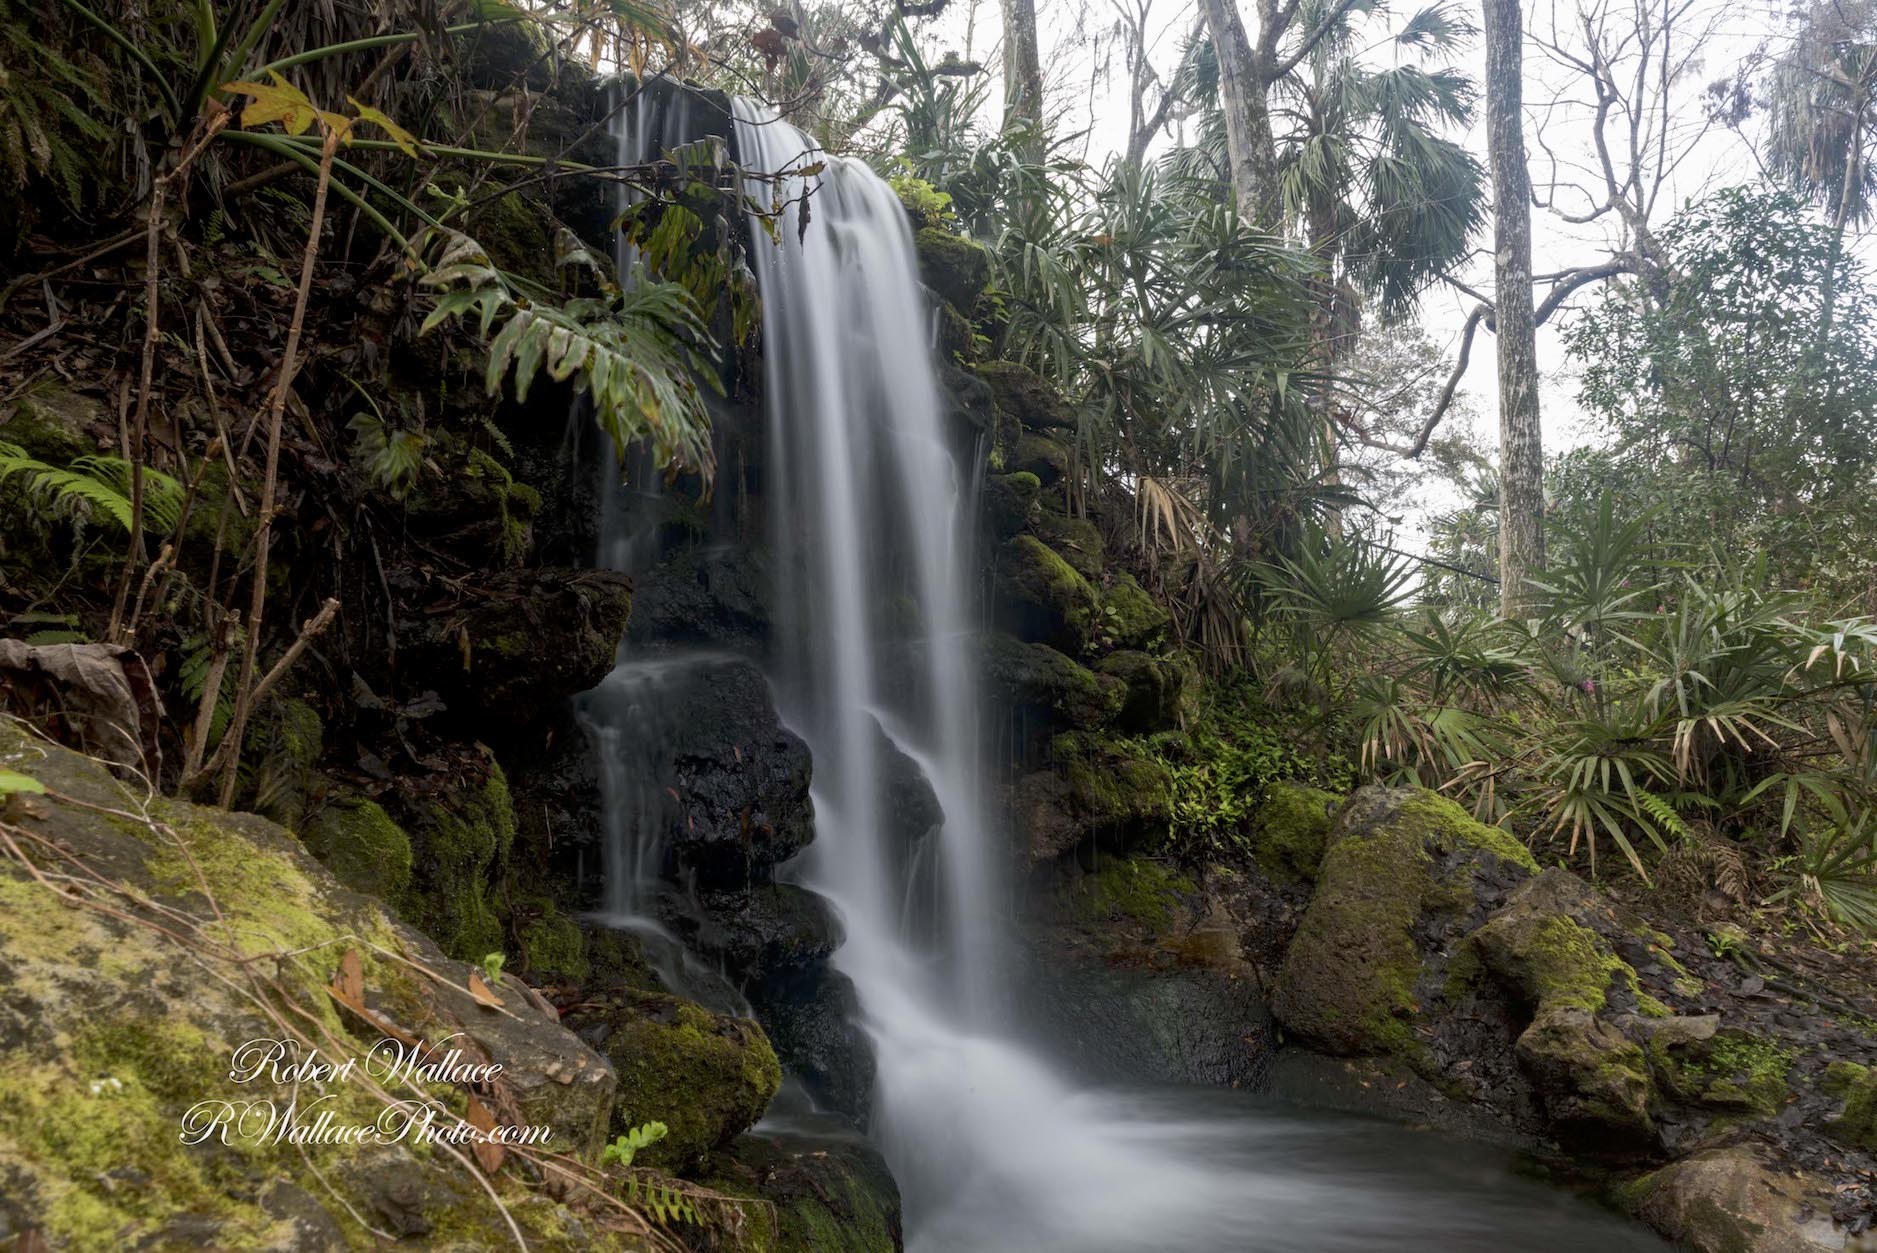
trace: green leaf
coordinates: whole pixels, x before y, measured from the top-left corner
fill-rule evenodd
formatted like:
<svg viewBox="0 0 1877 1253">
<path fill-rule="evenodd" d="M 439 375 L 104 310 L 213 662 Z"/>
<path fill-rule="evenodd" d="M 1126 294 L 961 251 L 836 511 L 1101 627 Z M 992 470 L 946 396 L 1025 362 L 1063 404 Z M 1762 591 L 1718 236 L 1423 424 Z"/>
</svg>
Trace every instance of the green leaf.
<svg viewBox="0 0 1877 1253">
<path fill-rule="evenodd" d="M 29 776 L 15 771 L 0 768 L 0 797 L 16 794 L 44 794 L 47 790 L 43 784 Z"/>
</svg>

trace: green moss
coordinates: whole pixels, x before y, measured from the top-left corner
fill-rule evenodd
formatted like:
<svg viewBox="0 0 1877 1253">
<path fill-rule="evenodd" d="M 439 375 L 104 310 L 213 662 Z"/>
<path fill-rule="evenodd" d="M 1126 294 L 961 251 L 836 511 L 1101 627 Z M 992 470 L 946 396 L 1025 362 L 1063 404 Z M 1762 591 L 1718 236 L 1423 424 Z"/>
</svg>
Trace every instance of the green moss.
<svg viewBox="0 0 1877 1253">
<path fill-rule="evenodd" d="M 641 1164 L 664 1169 L 686 1169 L 757 1121 L 780 1086 L 781 1069 L 766 1035 L 754 1021 L 714 1015 L 697 1004 L 674 996 L 620 990 L 612 994 L 604 1018 L 613 1028 L 602 1046 L 617 1069 L 619 1083 L 612 1124 L 616 1135 L 648 1121 L 662 1121 L 669 1127 L 667 1137 L 640 1154 Z"/>
<path fill-rule="evenodd" d="M 538 916 L 524 926 L 520 933 L 521 953 L 525 970 L 532 975 L 551 974 L 581 982 L 588 978 L 591 968 L 584 934 L 575 921 L 558 912 L 550 902 L 540 906 Z"/>
<path fill-rule="evenodd" d="M 1316 892 L 1288 952 L 1274 988 L 1273 1010 L 1287 1027 L 1332 1052 L 1344 1054 L 1394 1054 L 1414 1061 L 1424 1051 L 1412 1027 L 1422 1010 L 1415 992 L 1424 960 L 1416 932 L 1422 918 L 1433 914 L 1459 919 L 1472 908 L 1471 876 L 1460 868 L 1435 876 L 1434 854 L 1450 859 L 1485 855 L 1533 870 L 1536 865 L 1524 847 L 1501 831 L 1475 821 L 1455 803 L 1417 789 L 1408 795 L 1378 793 L 1361 803 L 1371 807 L 1355 816 L 1322 856 Z"/>
<path fill-rule="evenodd" d="M 106 411 L 99 400 L 55 383 L 41 383 L 28 387 L 15 401 L 12 415 L 0 428 L 0 442 L 18 445 L 32 458 L 54 465 L 64 465 L 79 457 L 97 453 L 99 448 L 87 429 L 106 420 Z"/>
<path fill-rule="evenodd" d="M 1083 921 L 1096 924 L 1117 919 L 1127 919 L 1157 934 L 1169 928 L 1183 899 L 1196 891 L 1192 880 L 1147 857 L 1102 858 L 1096 870 L 1064 888 L 1061 897 L 1071 915 Z"/>
<path fill-rule="evenodd" d="M 1126 684 L 1111 677 L 1096 674 L 1056 649 L 1043 644 L 1024 643 L 1008 636 L 994 634 L 986 641 L 985 672 L 989 684 L 1007 705 L 1039 717 L 1046 725 L 1094 729 L 1111 721 L 1119 712 L 1127 697 Z"/>
<path fill-rule="evenodd" d="M 1311 882 L 1316 879 L 1335 811 L 1343 799 L 1334 794 L 1294 783 L 1278 782 L 1269 785 L 1255 820 L 1252 842 L 1253 857 L 1267 874 L 1284 881 Z"/>
<path fill-rule="evenodd" d="M 941 298 L 961 312 L 969 313 L 988 284 L 991 271 L 991 255 L 985 247 L 973 240 L 928 225 L 917 232 L 915 242 L 923 281 Z"/>
<path fill-rule="evenodd" d="M 999 604 L 1013 631 L 1073 655 L 1086 648 L 1095 626 L 1095 590 L 1070 564 L 1034 535 L 1020 535 L 1006 541 L 999 551 L 997 567 Z"/>
<path fill-rule="evenodd" d="M 1839 1060 L 1828 1065 L 1820 1085 L 1825 1092 L 1845 1103 L 1839 1113 L 1827 1126 L 1827 1132 L 1842 1143 L 1877 1154 L 1877 1071 L 1851 1062 Z"/>
<path fill-rule="evenodd" d="M 1104 564 L 1105 542 L 1098 527 L 1087 519 L 1049 511 L 1039 513 L 1032 527 L 1032 532 L 1079 574 L 1093 585 L 1101 578 Z"/>
<path fill-rule="evenodd" d="M 1788 1079 L 1795 1052 L 1781 1047 L 1764 1037 L 1741 1031 L 1724 1031 L 1715 1036 L 1701 1056 L 1682 1065 L 1683 1076 L 1699 1090 L 1699 1099 L 1705 1103 L 1740 1110 L 1757 1117 L 1771 1117 L 1783 1107 L 1790 1092 Z"/>
<path fill-rule="evenodd" d="M 1528 967 L 1530 981 L 1540 1005 L 1570 1005 L 1595 1013 L 1603 1008 L 1612 982 L 1621 979 L 1634 988 L 1634 969 L 1613 953 L 1599 935 L 1563 915 L 1544 918 L 1535 929 L 1522 955 Z"/>
<path fill-rule="evenodd" d="M 1131 575 L 1121 572 L 1101 592 L 1101 632 L 1111 637 L 1117 647 L 1143 649 L 1154 647 L 1163 641 L 1172 616 L 1153 600 Z"/>
<path fill-rule="evenodd" d="M 331 801 L 305 824 L 301 834 L 307 848 L 343 882 L 354 889 L 376 895 L 395 908 L 403 907 L 413 875 L 411 840 L 378 803 L 360 796 Z"/>
<path fill-rule="evenodd" d="M 502 768 L 491 761 L 483 782 L 467 792 L 422 800 L 406 825 L 413 848 L 413 883 L 407 915 L 448 953 L 465 961 L 480 961 L 487 953 L 504 950 L 504 930 L 494 905 L 494 887 L 502 879 L 517 827 L 511 798 Z"/>
</svg>

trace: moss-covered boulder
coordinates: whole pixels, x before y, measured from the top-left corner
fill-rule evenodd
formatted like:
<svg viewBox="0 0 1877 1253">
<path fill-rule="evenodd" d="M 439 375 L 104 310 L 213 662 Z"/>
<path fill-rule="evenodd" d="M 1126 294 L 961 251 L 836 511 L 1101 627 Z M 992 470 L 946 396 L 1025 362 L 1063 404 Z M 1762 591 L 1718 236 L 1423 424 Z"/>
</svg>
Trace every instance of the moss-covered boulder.
<svg viewBox="0 0 1877 1253">
<path fill-rule="evenodd" d="M 991 257 L 987 248 L 971 239 L 930 225 L 918 231 L 915 238 L 922 280 L 933 292 L 960 312 L 969 313 L 988 284 L 991 270 Z"/>
<path fill-rule="evenodd" d="M 42 383 L 27 388 L 0 413 L 0 443 L 16 444 L 31 457 L 49 464 L 63 465 L 76 458 L 99 452 L 98 435 L 111 429 L 110 412 L 102 398 L 57 384 Z"/>
<path fill-rule="evenodd" d="M 1129 649 L 1151 649 L 1161 644 L 1172 619 L 1168 611 L 1150 596 L 1130 574 L 1119 573 L 1100 592 L 1100 633 L 1112 641 L 1115 647 Z"/>
<path fill-rule="evenodd" d="M 760 1119 L 780 1086 L 781 1073 L 777 1058 L 761 1027 L 751 1020 L 715 1014 L 692 1001 L 662 993 L 615 987 L 589 995 L 563 1021 L 612 1060 L 620 1081 L 612 1122 L 617 1135 L 654 1120 L 668 1127 L 668 1136 L 635 1158 L 636 1164 L 681 1171 L 696 1168 L 711 1151 L 725 1146 Z"/>
<path fill-rule="evenodd" d="M 1028 367 L 1009 361 L 992 361 L 979 366 L 976 373 L 990 386 L 995 405 L 1025 429 L 1034 432 L 1057 432 L 1074 430 L 1077 424 L 1075 416 L 1056 387 Z"/>
<path fill-rule="evenodd" d="M 1127 695 L 1115 722 L 1116 729 L 1132 734 L 1143 734 L 1170 728 L 1178 722 L 1185 671 L 1175 663 L 1137 651 L 1125 650 L 1110 654 L 1097 664 L 1097 672 L 1119 680 L 1126 686 Z"/>
<path fill-rule="evenodd" d="M 1126 686 L 1119 679 L 1095 673 L 1048 645 L 1027 643 L 995 632 L 984 639 L 984 674 L 989 698 L 1018 719 L 1023 738 L 1046 737 L 1054 731 L 1069 728 L 1090 729 L 1106 725 L 1116 716 L 1126 699 Z"/>
<path fill-rule="evenodd" d="M 484 1188 L 493 1186 L 533 1248 L 636 1248 L 531 1188 L 528 1169 L 511 1168 L 484 1182 L 466 1160 L 403 1138 L 371 1146 L 313 1140 L 301 1145 L 215 1124 L 222 1102 L 274 1101 L 275 1117 L 296 1100 L 295 1126 L 311 1127 L 313 1106 L 341 1127 L 397 1125 L 389 1103 L 363 1083 L 334 1076 L 300 1082 L 266 1069 L 240 1084 L 229 1077 L 243 1042 L 283 1040 L 283 1057 L 340 1063 L 392 1038 L 450 1042 L 472 1062 L 503 1067 L 492 1099 L 503 1121 L 551 1128 L 547 1151 L 590 1153 L 609 1117 L 614 1081 L 611 1065 L 558 1025 L 554 1012 L 510 980 L 493 984 L 500 1009 L 478 1002 L 469 972 L 369 898 L 347 890 L 285 831 L 262 818 L 145 796 L 91 761 L 33 739 L 0 719 L 0 768 L 33 777 L 48 793 L 6 805 L 18 847 L 56 853 L 67 873 L 85 866 L 84 891 L 58 890 L 13 857 L 0 858 L 0 1220 L 13 1233 L 38 1232 L 28 1243 L 54 1249 L 371 1247 L 382 1230 L 436 1246 L 501 1247 L 511 1242 L 506 1221 Z M 428 1109 L 444 1129 L 468 1116 L 468 1089 L 443 1078 L 414 1077 L 390 1090 Z"/>
<path fill-rule="evenodd" d="M 1414 1029 L 1421 1008 L 1416 988 L 1427 965 L 1423 937 L 1430 934 L 1430 919 L 1449 925 L 1464 921 L 1474 908 L 1479 885 L 1502 885 L 1537 870 L 1529 851 L 1506 833 L 1478 822 L 1452 802 L 1424 790 L 1370 786 L 1354 794 L 1338 816 L 1318 872 L 1317 889 L 1288 950 L 1273 989 L 1272 1011 L 1287 1029 L 1331 1053 L 1351 1055 L 1389 1053 L 1412 1056 L 1421 1048 Z"/>
<path fill-rule="evenodd" d="M 1094 586 L 1098 585 L 1104 570 L 1105 542 L 1099 527 L 1087 518 L 1074 516 L 1051 509 L 1040 510 L 1030 531 Z"/>
<path fill-rule="evenodd" d="M 1067 561 L 1032 535 L 1018 535 L 999 548 L 995 593 L 996 608 L 1001 622 L 1025 640 L 1049 645 L 1071 655 L 1079 654 L 1088 646 L 1096 624 L 1097 602 L 1093 587 Z"/>
<path fill-rule="evenodd" d="M 1025 472 L 987 475 L 982 491 L 982 504 L 993 536 L 1000 541 L 1008 539 L 1030 526 L 1038 514 L 1037 503 L 1041 488 L 1040 480 L 1033 474 Z"/>
<path fill-rule="evenodd" d="M 1019 834 L 1031 862 L 1046 862 L 1092 841 L 1109 850 L 1124 850 L 1165 835 L 1171 812 L 1171 777 L 1165 767 L 1153 758 L 1135 755 L 1094 735 L 1068 732 L 1051 741 L 1048 765 L 1017 780 L 1013 790 L 1013 807 Z"/>
<path fill-rule="evenodd" d="M 1048 488 L 1060 483 L 1068 474 L 1073 460 L 1070 448 L 1060 440 L 1033 432 L 1025 431 L 1016 437 L 1005 456 L 1001 469 L 1007 472 L 1027 472 L 1036 476 L 1043 487 Z"/>
<path fill-rule="evenodd" d="M 774 1221 L 750 1206 L 745 1216 L 754 1220 L 739 1247 L 746 1253 L 900 1253 L 904 1246 L 899 1189 L 879 1152 L 861 1138 L 833 1127 L 821 1134 L 752 1134 L 740 1138 L 708 1184 L 727 1195 L 762 1199 L 774 1206 Z"/>
<path fill-rule="evenodd" d="M 1312 882 L 1316 879 L 1336 813 L 1344 800 L 1341 796 L 1297 783 L 1277 782 L 1269 785 L 1254 821 L 1252 837 L 1252 854 L 1262 870 L 1280 882 Z"/>
</svg>

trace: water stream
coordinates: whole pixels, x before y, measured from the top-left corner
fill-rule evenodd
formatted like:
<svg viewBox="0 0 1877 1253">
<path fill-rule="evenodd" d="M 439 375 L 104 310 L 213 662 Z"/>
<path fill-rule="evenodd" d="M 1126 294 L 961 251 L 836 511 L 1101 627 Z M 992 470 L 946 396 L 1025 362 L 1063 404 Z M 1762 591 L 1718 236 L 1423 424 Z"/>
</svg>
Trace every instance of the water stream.
<svg viewBox="0 0 1877 1253">
<path fill-rule="evenodd" d="M 1641 1249 L 1659 1244 L 1565 1194 L 1515 1180 L 1497 1159 L 1378 1123 L 1325 1118 L 1221 1093 L 1081 1090 L 1013 1036 L 1007 951 L 1010 892 L 997 850 L 1007 841 L 989 811 L 973 638 L 972 489 L 953 446 L 910 229 L 894 191 L 860 162 L 829 156 L 762 106 L 734 102 L 738 159 L 745 170 L 784 174 L 772 188 L 784 206 L 774 247 L 754 228 L 753 262 L 762 294 L 767 454 L 764 483 L 778 604 L 769 666 L 782 716 L 813 750 L 815 842 L 784 872 L 833 903 L 847 934 L 834 963 L 853 980 L 878 1065 L 870 1133 L 886 1154 L 904 1194 L 909 1245 L 919 1253 L 1077 1253 L 1278 1249 Z M 587 707 L 606 765 L 612 915 L 641 926 L 659 851 L 633 833 L 659 829 L 663 798 L 636 789 L 630 775 L 653 764 L 632 756 L 673 713 L 659 697 L 668 668 L 707 660 L 627 657 Z M 910 858 L 888 832 L 885 756 L 896 749 L 921 766 L 944 813 L 943 826 Z M 773 185 L 750 183 L 749 195 L 767 201 Z"/>
</svg>

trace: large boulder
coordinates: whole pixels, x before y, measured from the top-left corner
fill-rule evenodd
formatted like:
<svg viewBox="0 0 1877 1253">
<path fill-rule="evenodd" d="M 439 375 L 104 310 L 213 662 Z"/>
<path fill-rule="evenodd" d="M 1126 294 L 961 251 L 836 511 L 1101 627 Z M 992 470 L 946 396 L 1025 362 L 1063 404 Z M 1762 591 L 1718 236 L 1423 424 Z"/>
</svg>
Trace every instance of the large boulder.
<svg viewBox="0 0 1877 1253">
<path fill-rule="evenodd" d="M 1297 783 L 1281 781 L 1269 784 L 1254 820 L 1251 845 L 1254 858 L 1265 873 L 1280 882 L 1315 882 L 1338 810 L 1344 801 L 1341 796 Z"/>
<path fill-rule="evenodd" d="M 1846 1253 L 1867 1245 L 1832 1222 L 1823 1186 L 1803 1173 L 1777 1169 L 1747 1145 L 1737 1144 L 1695 1154 L 1640 1179 L 1621 1193 L 1626 1207 L 1691 1253 Z"/>
<path fill-rule="evenodd" d="M 682 1171 L 698 1166 L 710 1152 L 724 1146 L 759 1120 L 780 1086 L 781 1072 L 774 1051 L 760 1026 L 751 1020 L 716 1014 L 691 1001 L 667 994 L 619 986 L 588 993 L 562 1022 L 611 1060 L 620 1081 L 611 1125 L 618 1135 L 649 1122 L 664 1122 L 669 1133 L 634 1160 L 645 1165 Z"/>
<path fill-rule="evenodd" d="M 1148 594 L 1131 575 L 1124 572 L 1115 575 L 1100 592 L 1100 630 L 1116 647 L 1126 649 L 1151 649 L 1161 643 L 1171 622 L 1171 614 Z"/>
<path fill-rule="evenodd" d="M 448 1231 L 459 1245 L 497 1248 L 511 1241 L 506 1222 L 466 1159 L 399 1140 L 370 1147 L 314 1142 L 301 1146 L 233 1132 L 190 1146 L 178 1132 L 231 1100 L 313 1103 L 344 1127 L 377 1124 L 391 1105 L 363 1082 L 332 1079 L 315 1086 L 264 1070 L 244 1083 L 230 1081 L 233 1051 L 246 1040 L 289 1040 L 292 1054 L 340 1062 L 391 1039 L 460 1049 L 467 1063 L 503 1067 L 477 1097 L 503 1122 L 551 1128 L 547 1151 L 590 1155 L 608 1124 L 615 1083 L 612 1065 L 559 1025 L 555 1013 L 512 979 L 493 979 L 451 959 L 373 900 L 344 888 L 284 830 L 263 819 L 154 797 L 120 784 L 99 764 L 31 738 L 0 720 L 0 768 L 30 776 L 46 794 L 0 799 L 18 846 L 83 876 L 83 890 L 58 889 L 14 857 L 0 859 L 0 1189 L 0 1236 L 51 1249 L 258 1247 L 314 1251 L 373 1242 L 372 1228 L 414 1238 Z M 529 1189 L 527 1169 L 508 1168 L 488 1181 L 536 1249 L 623 1248 L 624 1238 L 588 1229 L 567 1207 Z M 468 1113 L 469 1088 L 441 1076 L 391 1086 L 452 1128 Z"/>
<path fill-rule="evenodd" d="M 1422 1009 L 1416 985 L 1445 964 L 1430 960 L 1450 932 L 1465 931 L 1483 887 L 1500 889 L 1538 869 L 1528 850 L 1504 832 L 1477 822 L 1452 802 L 1424 790 L 1370 786 L 1353 795 L 1339 814 L 1318 872 L 1317 889 L 1277 977 L 1271 1009 L 1286 1028 L 1332 1054 L 1415 1054 L 1422 1048 L 1413 1027 Z"/>
<path fill-rule="evenodd" d="M 773 1205 L 773 1229 L 765 1228 L 771 1214 L 746 1206 L 745 1217 L 753 1220 L 747 1247 L 767 1253 L 901 1253 L 903 1242 L 900 1193 L 882 1155 L 865 1140 L 822 1119 L 791 1117 L 791 1129 L 748 1134 L 734 1143 L 731 1159 L 707 1183 L 727 1195 L 759 1198 Z"/>
<path fill-rule="evenodd" d="M 1093 729 L 1109 723 L 1119 712 L 1127 698 L 1126 683 L 1111 676 L 1099 675 L 1048 645 L 1025 643 L 1007 635 L 993 633 L 984 638 L 983 672 L 990 704 L 1016 720 L 1024 739 L 1068 728 Z"/>
<path fill-rule="evenodd" d="M 987 248 L 971 239 L 931 226 L 918 230 L 915 241 L 922 278 L 926 285 L 943 300 L 961 312 L 969 312 L 988 284 L 991 270 L 991 257 Z"/>
<path fill-rule="evenodd" d="M 979 366 L 976 373 L 989 385 L 995 406 L 1025 429 L 1038 432 L 1073 431 L 1077 425 L 1076 418 L 1055 386 L 1027 367 L 1011 361 L 992 361 Z"/>
<path fill-rule="evenodd" d="M 1129 734 L 1143 734 L 1170 728 L 1177 724 L 1186 672 L 1177 663 L 1138 651 L 1122 650 L 1103 658 L 1096 666 L 1097 673 L 1120 680 L 1126 686 L 1127 694 L 1115 722 L 1116 729 Z"/>
</svg>

